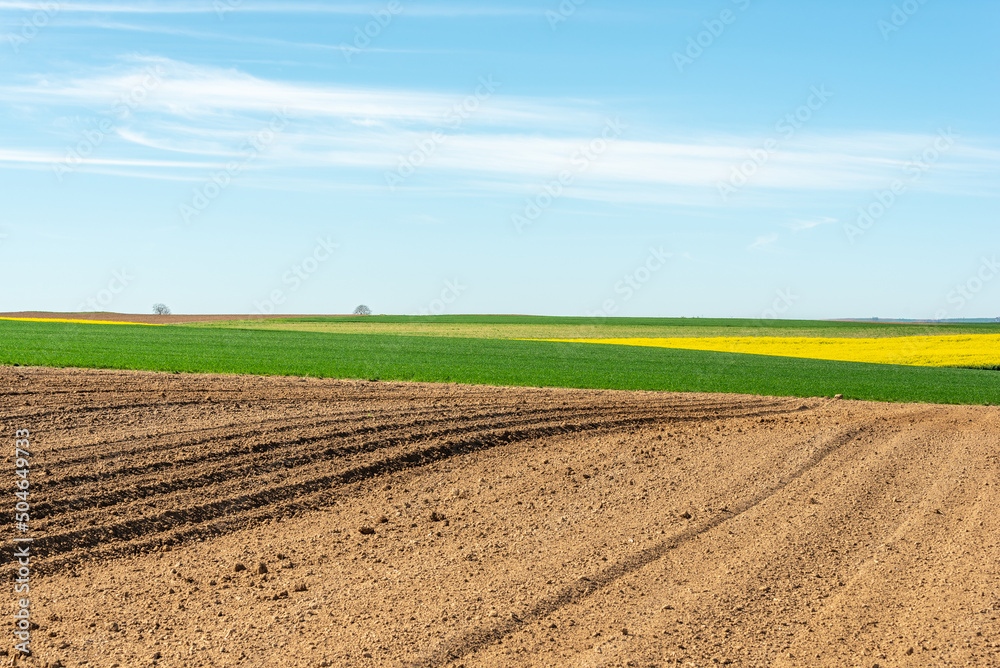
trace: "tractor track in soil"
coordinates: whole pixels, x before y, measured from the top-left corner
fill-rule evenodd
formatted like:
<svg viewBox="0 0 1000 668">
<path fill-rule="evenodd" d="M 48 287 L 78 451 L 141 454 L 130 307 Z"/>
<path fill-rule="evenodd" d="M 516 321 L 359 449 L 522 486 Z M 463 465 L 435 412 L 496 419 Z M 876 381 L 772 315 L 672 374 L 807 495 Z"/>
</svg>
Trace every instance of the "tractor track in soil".
<svg viewBox="0 0 1000 668">
<path fill-rule="evenodd" d="M 447 385 L 4 367 L 0 411 L 6 432 L 29 428 L 32 434 L 32 564 L 37 660 L 89 665 L 496 666 L 521 665 L 1000 665 L 999 521 L 1000 417 L 996 408 L 889 404 L 787 398 Z M 17 564 L 6 562 L 0 574 L 13 579 Z M 7 513 L 1 524 L 13 536 L 13 516 Z"/>
</svg>

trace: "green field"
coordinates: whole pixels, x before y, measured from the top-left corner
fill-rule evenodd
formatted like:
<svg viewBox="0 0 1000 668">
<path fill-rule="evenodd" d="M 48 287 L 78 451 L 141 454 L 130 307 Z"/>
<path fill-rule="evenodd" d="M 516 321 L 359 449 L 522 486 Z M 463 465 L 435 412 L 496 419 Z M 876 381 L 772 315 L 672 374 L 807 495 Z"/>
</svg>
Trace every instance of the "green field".
<svg viewBox="0 0 1000 668">
<path fill-rule="evenodd" d="M 187 326 L 156 327 L 0 321 L 0 364 L 273 375 L 284 375 L 530 386 L 749 393 L 786 396 L 831 396 L 840 392 L 847 398 L 910 402 L 1000 404 L 1000 375 L 992 371 L 883 365 L 652 348 L 476 338 L 283 331 L 254 328 Z M 846 331 L 853 323 L 818 323 L 817 328 Z M 473 326 L 524 325 L 508 322 L 477 324 L 474 319 L 456 323 Z M 704 321 L 691 321 L 692 327 L 714 329 Z M 600 326 L 627 327 L 630 323 L 618 322 Z M 546 327 L 573 323 L 543 323 Z M 366 319 L 365 326 L 378 324 Z"/>
<path fill-rule="evenodd" d="M 262 320 L 242 320 L 190 324 L 186 326 L 220 329 L 244 329 L 333 333 L 506 339 L 625 338 L 641 337 L 766 336 L 844 337 L 872 338 L 940 334 L 1000 333 L 1000 324 L 895 324 L 822 321 L 678 318 L 603 318 L 519 316 L 458 316 L 398 316 L 326 317 Z"/>
</svg>

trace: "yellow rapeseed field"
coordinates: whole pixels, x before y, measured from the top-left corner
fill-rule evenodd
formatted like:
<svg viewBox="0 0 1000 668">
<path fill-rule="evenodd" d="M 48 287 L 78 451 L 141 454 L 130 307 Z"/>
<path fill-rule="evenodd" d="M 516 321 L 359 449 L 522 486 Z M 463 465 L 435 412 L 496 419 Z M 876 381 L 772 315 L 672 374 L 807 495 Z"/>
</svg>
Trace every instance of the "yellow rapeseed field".
<svg viewBox="0 0 1000 668">
<path fill-rule="evenodd" d="M 749 337 L 653 338 L 585 339 L 545 339 L 551 341 L 578 342 L 657 347 L 858 362 L 923 366 L 952 367 L 1000 367 L 1000 334 L 969 335 L 915 336 L 880 338 Z"/>
<path fill-rule="evenodd" d="M 0 320 L 7 320 L 37 322 L 77 323 L 86 324 L 104 324 L 127 325 L 133 325 L 138 324 L 152 326 L 163 326 L 165 325 L 154 323 L 137 323 L 117 321 L 90 320 L 86 319 L 70 319 L 48 318 L 12 317 L 0 317 Z"/>
</svg>

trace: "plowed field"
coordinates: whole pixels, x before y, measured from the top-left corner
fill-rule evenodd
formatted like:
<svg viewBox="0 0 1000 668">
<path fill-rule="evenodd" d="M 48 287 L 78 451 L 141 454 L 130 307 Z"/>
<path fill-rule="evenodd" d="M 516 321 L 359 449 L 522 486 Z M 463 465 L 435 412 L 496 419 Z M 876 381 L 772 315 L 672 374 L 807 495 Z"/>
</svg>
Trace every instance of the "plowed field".
<svg viewBox="0 0 1000 668">
<path fill-rule="evenodd" d="M 104 666 L 860 666 L 1000 665 L 1000 410 L 992 408 L 646 392 L 593 391 L 0 367 L 0 416 L 12 455 L 15 429 L 30 429 L 32 437 L 32 614 L 35 621 L 29 665 Z M 10 512 L 3 514 L 7 537 L 13 537 L 13 458 L 7 457 Z M 2 577 L 11 583 L 16 567 L 6 558 Z"/>
</svg>

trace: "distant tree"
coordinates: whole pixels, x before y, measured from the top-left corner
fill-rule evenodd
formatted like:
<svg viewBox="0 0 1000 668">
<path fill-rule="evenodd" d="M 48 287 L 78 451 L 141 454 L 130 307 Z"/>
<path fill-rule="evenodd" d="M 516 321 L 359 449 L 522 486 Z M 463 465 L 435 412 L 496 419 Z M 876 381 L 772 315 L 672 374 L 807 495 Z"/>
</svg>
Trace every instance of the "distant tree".
<svg viewBox="0 0 1000 668">
<path fill-rule="evenodd" d="M 372 310 L 367 306 L 363 304 L 356 307 L 353 312 L 353 315 L 366 316 L 372 315 Z"/>
<path fill-rule="evenodd" d="M 165 304 L 161 303 L 157 303 L 153 305 L 153 313 L 156 315 L 170 315 L 171 311 Z"/>
</svg>

